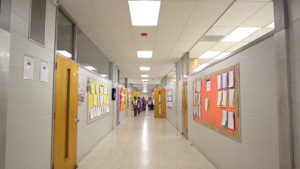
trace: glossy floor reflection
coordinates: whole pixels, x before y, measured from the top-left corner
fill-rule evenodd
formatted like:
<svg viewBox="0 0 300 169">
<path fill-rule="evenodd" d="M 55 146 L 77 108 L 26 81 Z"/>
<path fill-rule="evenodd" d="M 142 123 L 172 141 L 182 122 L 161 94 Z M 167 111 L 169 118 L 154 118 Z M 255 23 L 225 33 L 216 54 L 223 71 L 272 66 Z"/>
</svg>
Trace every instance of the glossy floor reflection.
<svg viewBox="0 0 300 169">
<path fill-rule="evenodd" d="M 214 169 L 215 167 L 198 151 L 193 147 L 190 144 L 166 119 L 155 119 L 153 116 L 153 111 L 149 112 L 143 112 L 140 116 L 135 118 L 131 116 L 121 122 L 121 125 L 113 131 L 98 144 L 95 149 L 84 158 L 79 164 L 79 169 Z"/>
</svg>

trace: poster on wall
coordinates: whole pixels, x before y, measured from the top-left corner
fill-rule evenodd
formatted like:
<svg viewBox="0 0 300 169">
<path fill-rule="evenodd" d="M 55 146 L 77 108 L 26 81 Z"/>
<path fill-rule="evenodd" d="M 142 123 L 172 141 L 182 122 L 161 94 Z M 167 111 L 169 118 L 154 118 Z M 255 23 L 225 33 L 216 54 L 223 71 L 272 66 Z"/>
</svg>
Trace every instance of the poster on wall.
<svg viewBox="0 0 300 169">
<path fill-rule="evenodd" d="M 108 86 L 103 85 L 101 82 L 94 80 L 91 78 L 89 78 L 87 82 L 88 102 L 88 123 L 92 122 L 106 115 L 109 111 L 109 101 L 108 90 Z"/>
<path fill-rule="evenodd" d="M 240 117 L 239 106 L 239 88 L 238 84 L 239 76 L 239 69 L 238 65 L 235 65 L 214 73 L 203 78 L 197 79 L 193 82 L 193 118 L 195 122 L 202 124 L 220 133 L 230 137 L 235 140 L 240 141 L 240 126 L 239 122 Z M 201 88 L 201 86 L 205 86 L 205 89 Z"/>
<path fill-rule="evenodd" d="M 173 96 L 172 88 L 168 88 L 167 91 L 167 107 L 171 109 L 173 108 L 173 98 L 172 100 Z"/>
<path fill-rule="evenodd" d="M 26 56 L 24 56 L 24 64 L 23 77 L 24 79 L 33 80 L 34 66 L 34 59 L 30 57 Z"/>
<path fill-rule="evenodd" d="M 120 111 L 122 111 L 126 109 L 127 107 L 127 101 L 128 103 L 127 96 L 127 90 L 126 89 L 121 87 L 120 90 Z"/>
</svg>

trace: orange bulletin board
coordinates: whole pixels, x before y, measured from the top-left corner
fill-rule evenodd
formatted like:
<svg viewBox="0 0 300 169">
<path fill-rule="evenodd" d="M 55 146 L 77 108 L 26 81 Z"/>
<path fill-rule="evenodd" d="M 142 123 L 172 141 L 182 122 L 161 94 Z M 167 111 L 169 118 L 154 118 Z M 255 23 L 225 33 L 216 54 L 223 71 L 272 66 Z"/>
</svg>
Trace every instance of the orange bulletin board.
<svg viewBox="0 0 300 169">
<path fill-rule="evenodd" d="M 123 88 L 120 88 L 120 111 L 122 111 L 126 109 L 127 107 L 127 90 Z"/>
<path fill-rule="evenodd" d="M 240 129 L 239 98 L 239 69 L 237 64 L 226 69 L 219 71 L 201 79 L 196 79 L 193 84 L 193 119 L 197 122 L 217 131 L 225 135 L 230 137 L 235 140 L 240 141 Z"/>
</svg>

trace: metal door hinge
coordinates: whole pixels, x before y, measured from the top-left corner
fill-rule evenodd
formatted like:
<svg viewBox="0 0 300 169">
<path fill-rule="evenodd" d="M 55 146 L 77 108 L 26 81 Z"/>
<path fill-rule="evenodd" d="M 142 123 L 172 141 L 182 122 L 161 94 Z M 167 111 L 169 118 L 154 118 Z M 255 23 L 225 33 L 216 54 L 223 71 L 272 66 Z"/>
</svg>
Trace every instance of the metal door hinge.
<svg viewBox="0 0 300 169">
<path fill-rule="evenodd" d="M 53 120 L 55 120 L 56 117 L 56 113 L 54 112 L 53 116 Z"/>
</svg>

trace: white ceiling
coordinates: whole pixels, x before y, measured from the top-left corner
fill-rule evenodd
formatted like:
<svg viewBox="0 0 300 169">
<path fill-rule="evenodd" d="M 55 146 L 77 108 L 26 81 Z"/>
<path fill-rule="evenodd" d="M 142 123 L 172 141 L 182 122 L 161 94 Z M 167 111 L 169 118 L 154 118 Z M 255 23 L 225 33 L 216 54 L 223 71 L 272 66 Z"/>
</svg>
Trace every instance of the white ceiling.
<svg viewBox="0 0 300 169">
<path fill-rule="evenodd" d="M 131 22 L 127 0 L 61 0 L 63 6 L 76 21 L 80 28 L 103 52 L 112 61 L 117 64 L 123 74 L 133 81 L 140 82 L 142 73 L 139 70 L 139 66 L 150 66 L 152 70 L 146 74 L 150 74 L 150 83 L 155 83 L 168 73 L 176 61 L 195 44 L 198 39 L 206 32 L 211 25 L 232 2 L 234 0 L 162 0 L 158 25 L 157 27 L 135 27 L 131 26 Z M 149 60 L 143 59 L 137 59 L 136 50 L 153 50 L 153 58 Z M 139 33 L 147 32 L 149 37 L 141 37 Z"/>
<path fill-rule="evenodd" d="M 128 4 L 127 0 L 61 0 L 63 6 L 76 21 L 79 27 L 111 61 L 118 65 L 123 75 L 129 78 L 129 82 L 136 83 L 141 83 L 141 73 L 138 66 L 150 66 L 152 71 L 144 73 L 150 75 L 150 84 L 155 84 L 159 83 L 160 79 L 170 71 L 176 61 L 192 48 L 190 55 L 192 57 L 198 57 L 207 50 L 231 51 L 242 44 L 228 43 L 206 42 L 201 41 L 196 43 L 209 29 L 208 35 L 228 35 L 236 26 L 265 26 L 273 21 L 273 15 L 266 15 L 265 10 L 273 11 L 271 0 L 237 0 L 219 21 L 214 26 L 213 24 L 232 3 L 235 0 L 162 0 L 158 25 L 157 27 L 132 27 L 131 23 Z M 137 59 L 136 50 L 153 50 L 153 59 Z M 141 37 L 140 33 L 148 33 L 148 37 Z M 258 37 L 263 33 L 252 35 Z M 250 39 L 242 43 L 247 43 Z M 207 60 L 202 62 L 212 61 Z M 212 29 L 209 28 L 213 25 Z"/>
</svg>

